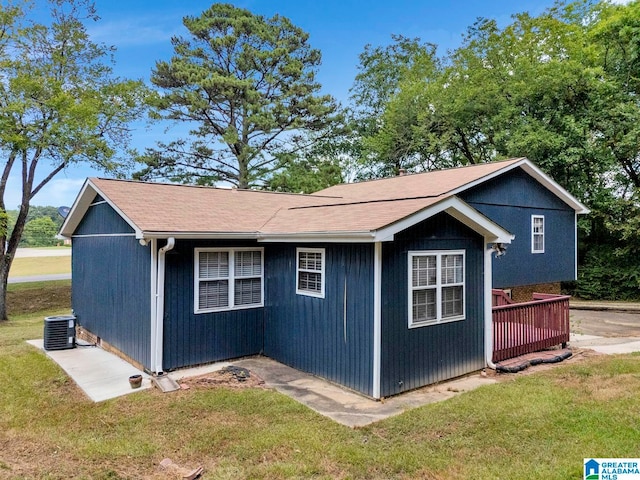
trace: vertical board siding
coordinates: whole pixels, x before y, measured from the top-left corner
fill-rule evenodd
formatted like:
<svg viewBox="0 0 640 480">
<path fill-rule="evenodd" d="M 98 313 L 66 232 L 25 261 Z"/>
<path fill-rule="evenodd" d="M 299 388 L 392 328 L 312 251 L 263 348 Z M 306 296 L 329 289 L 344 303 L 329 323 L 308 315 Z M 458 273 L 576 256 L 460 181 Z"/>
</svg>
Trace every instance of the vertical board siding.
<svg viewBox="0 0 640 480">
<path fill-rule="evenodd" d="M 236 247 L 258 247 L 257 242 L 226 242 L 178 240 L 173 250 L 167 252 L 166 259 L 163 358 L 163 368 L 166 370 L 257 354 L 262 351 L 264 318 L 264 307 L 207 313 L 194 314 L 194 249 L 209 247 L 231 248 Z"/>
<path fill-rule="evenodd" d="M 150 246 L 142 246 L 132 237 L 82 237 L 73 239 L 72 264 L 72 307 L 80 325 L 106 341 L 127 355 L 145 366 L 150 368 Z"/>
<path fill-rule="evenodd" d="M 483 368 L 485 364 L 484 352 L 483 239 L 478 235 L 448 215 L 443 213 L 397 234 L 393 242 L 383 244 L 382 287 L 382 350 L 381 395 L 384 397 L 455 377 Z M 408 250 L 454 250 L 465 249 L 465 320 L 408 329 Z"/>
<path fill-rule="evenodd" d="M 133 234 L 134 232 L 130 225 L 107 203 L 102 203 L 90 206 L 87 212 L 74 232 L 74 235 L 117 234 Z M 94 202 L 102 201 L 101 197 L 96 196 Z"/>
<path fill-rule="evenodd" d="M 506 255 L 493 259 L 493 287 L 500 288 L 573 280 L 575 275 L 575 211 L 521 169 L 516 169 L 460 194 L 463 199 L 476 209 L 515 235 L 515 239 L 507 246 Z M 531 253 L 531 215 L 543 215 L 545 219 L 545 253 Z"/>
<path fill-rule="evenodd" d="M 347 244 L 307 245 L 316 248 L 325 248 L 325 299 L 296 294 L 296 245 L 279 245 L 266 245 L 265 253 L 266 289 L 265 347 L 264 353 L 274 359 L 298 369 L 312 373 L 372 396 L 373 314 L 373 244 Z"/>
</svg>

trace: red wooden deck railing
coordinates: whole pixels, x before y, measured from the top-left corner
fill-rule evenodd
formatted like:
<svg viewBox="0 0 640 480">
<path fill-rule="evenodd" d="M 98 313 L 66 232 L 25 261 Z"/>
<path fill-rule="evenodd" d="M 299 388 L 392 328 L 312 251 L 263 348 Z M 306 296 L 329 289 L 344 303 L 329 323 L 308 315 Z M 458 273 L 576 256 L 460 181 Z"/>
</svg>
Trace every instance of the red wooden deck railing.
<svg viewBox="0 0 640 480">
<path fill-rule="evenodd" d="M 569 340 L 569 296 L 533 293 L 533 301 L 521 303 L 507 303 L 510 299 L 504 294 L 504 298 L 494 290 L 493 295 L 494 302 L 493 311 L 493 338 L 494 342 L 493 361 L 497 362 L 518 356 L 542 350 L 560 344 L 566 344 Z"/>
</svg>

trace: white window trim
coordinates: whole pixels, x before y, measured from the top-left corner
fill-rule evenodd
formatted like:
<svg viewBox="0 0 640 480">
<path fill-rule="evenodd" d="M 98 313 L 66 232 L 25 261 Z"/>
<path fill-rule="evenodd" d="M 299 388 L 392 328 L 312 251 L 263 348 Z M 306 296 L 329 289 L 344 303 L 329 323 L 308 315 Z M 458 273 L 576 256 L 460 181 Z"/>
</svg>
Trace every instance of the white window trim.
<svg viewBox="0 0 640 480">
<path fill-rule="evenodd" d="M 324 248 L 296 248 L 295 269 L 296 267 L 296 294 L 315 297 L 318 298 L 325 298 L 325 276 L 326 254 Z M 299 289 L 299 274 L 300 270 L 299 265 L 299 257 L 300 253 L 321 253 L 321 269 L 319 273 L 317 270 L 302 270 L 321 274 L 321 291 L 317 292 L 308 290 Z"/>
<path fill-rule="evenodd" d="M 215 248 L 198 248 L 194 249 L 194 313 L 197 314 L 257 308 L 264 306 L 264 247 L 247 247 L 219 248 Z M 229 282 L 229 306 L 224 307 L 201 309 L 199 307 L 199 284 L 201 280 L 199 277 L 199 254 L 202 252 L 229 252 L 229 274 L 228 278 Z M 242 277 L 235 277 L 235 253 L 241 251 L 257 251 L 261 252 L 261 273 L 260 277 L 261 281 L 261 302 L 258 304 L 242 305 L 234 306 L 235 296 L 235 280 Z M 212 279 L 202 279 L 203 282 Z"/>
<path fill-rule="evenodd" d="M 424 251 L 408 251 L 408 284 L 408 328 L 417 328 L 426 326 L 430 326 L 457 321 L 465 320 L 466 316 L 466 257 L 465 250 L 428 250 Z M 436 256 L 436 283 L 435 287 L 436 291 L 436 319 L 418 322 L 413 322 L 413 291 L 421 288 L 413 288 L 413 256 Z M 462 315 L 452 317 L 442 318 L 442 287 L 462 285 Z M 454 284 L 442 284 L 441 271 L 442 256 L 446 255 L 462 255 L 463 267 L 463 282 Z"/>
<path fill-rule="evenodd" d="M 537 254 L 538 253 L 545 253 L 545 239 L 546 231 L 545 219 L 544 215 L 531 215 L 531 253 Z M 542 219 L 542 233 L 535 233 L 534 227 L 536 219 Z M 542 236 L 542 249 L 535 249 L 535 239 L 537 235 Z"/>
</svg>

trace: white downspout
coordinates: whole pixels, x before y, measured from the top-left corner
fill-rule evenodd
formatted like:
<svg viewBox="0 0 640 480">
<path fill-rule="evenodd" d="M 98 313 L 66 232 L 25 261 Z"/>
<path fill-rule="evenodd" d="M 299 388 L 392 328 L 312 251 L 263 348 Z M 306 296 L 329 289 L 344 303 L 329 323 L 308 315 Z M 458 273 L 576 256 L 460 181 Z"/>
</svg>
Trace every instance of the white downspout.
<svg viewBox="0 0 640 480">
<path fill-rule="evenodd" d="M 485 336 L 485 355 L 486 365 L 495 371 L 496 365 L 492 362 L 493 348 L 493 340 L 492 295 L 492 249 L 485 246 L 484 259 L 484 300 Z M 485 245 L 487 243 L 485 238 Z"/>
<path fill-rule="evenodd" d="M 381 353 L 382 345 L 381 346 L 382 330 L 381 308 L 382 300 L 382 242 L 374 242 L 374 298 L 373 341 L 373 374 L 372 397 L 375 399 L 381 399 L 381 365 L 382 357 Z"/>
<path fill-rule="evenodd" d="M 155 355 L 157 339 L 156 325 L 157 291 L 157 272 L 158 274 L 157 263 L 158 252 L 157 249 L 157 239 L 150 239 L 151 262 L 150 283 L 151 296 L 150 301 L 150 351 L 149 368 L 153 371 L 155 367 Z"/>
<path fill-rule="evenodd" d="M 158 251 L 158 260 L 156 296 L 155 341 L 155 349 L 152 353 L 154 356 L 153 369 L 155 373 L 160 374 L 163 372 L 162 362 L 163 358 L 163 328 L 164 306 L 165 272 L 165 258 L 166 252 L 174 248 L 175 244 L 175 238 L 171 237 L 167 239 L 167 244 Z"/>
</svg>

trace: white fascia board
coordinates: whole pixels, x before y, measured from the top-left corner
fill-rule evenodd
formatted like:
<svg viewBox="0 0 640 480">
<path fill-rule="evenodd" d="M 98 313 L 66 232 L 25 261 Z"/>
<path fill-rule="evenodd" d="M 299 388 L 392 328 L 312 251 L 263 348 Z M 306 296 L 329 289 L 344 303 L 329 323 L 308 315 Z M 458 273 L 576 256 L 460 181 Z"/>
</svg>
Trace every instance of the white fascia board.
<svg viewBox="0 0 640 480">
<path fill-rule="evenodd" d="M 134 231 L 137 239 L 143 238 L 142 232 L 133 221 L 130 220 L 89 178 L 85 182 L 62 226 L 60 232 L 63 236 L 70 238 L 84 216 L 91 205 L 96 194 L 100 195 L 125 221 Z"/>
<path fill-rule="evenodd" d="M 516 168 L 521 168 L 531 176 L 573 209 L 579 214 L 586 214 L 591 211 L 550 177 L 537 167 L 529 160 L 523 157 L 518 161 L 511 164 L 503 168 L 474 181 L 457 188 L 448 193 L 452 195 L 456 195 L 461 192 L 465 191 L 490 180 Z"/>
<path fill-rule="evenodd" d="M 484 237 L 491 243 L 511 243 L 515 236 L 491 220 L 457 197 L 453 196 L 447 198 L 385 228 L 378 230 L 375 237 L 376 241 L 387 241 L 392 240 L 394 235 L 408 228 L 441 212 L 445 212 Z"/>
<path fill-rule="evenodd" d="M 70 238 L 89 207 L 95 195 L 95 190 L 89 186 L 89 179 L 86 179 L 69 212 L 64 220 L 60 230 L 60 235 L 66 238 Z M 90 189 L 88 193 L 86 192 Z"/>
<path fill-rule="evenodd" d="M 589 209 L 551 178 L 526 158 L 521 161 L 513 165 L 515 166 L 519 166 L 526 172 L 541 183 L 549 190 L 575 210 L 577 214 L 586 214 L 591 213 Z"/>
</svg>

